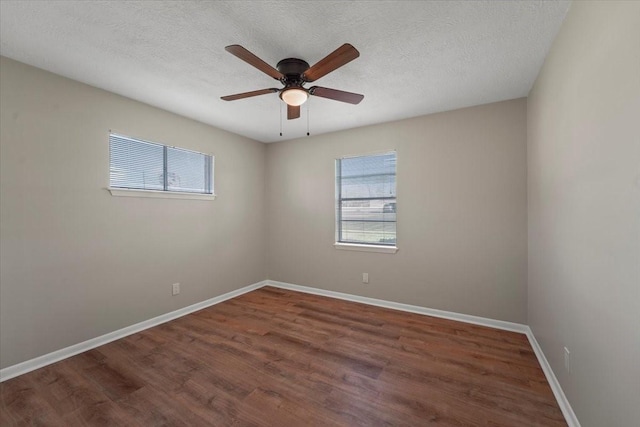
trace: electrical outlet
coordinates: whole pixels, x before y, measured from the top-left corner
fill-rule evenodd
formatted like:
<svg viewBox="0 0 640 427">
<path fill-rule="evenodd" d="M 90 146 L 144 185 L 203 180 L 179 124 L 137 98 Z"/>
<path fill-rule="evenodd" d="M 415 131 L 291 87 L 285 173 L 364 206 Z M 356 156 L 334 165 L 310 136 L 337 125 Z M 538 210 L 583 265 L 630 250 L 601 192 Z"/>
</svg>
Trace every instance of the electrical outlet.
<svg viewBox="0 0 640 427">
<path fill-rule="evenodd" d="M 174 296 L 179 294 L 180 292 L 180 283 L 174 283 L 172 286 L 172 295 Z"/>
<path fill-rule="evenodd" d="M 568 348 L 566 347 L 564 347 L 564 361 L 565 369 L 569 374 L 571 371 L 570 356 L 570 352 Z"/>
<path fill-rule="evenodd" d="M 362 282 L 366 284 L 370 283 L 369 282 L 369 274 L 367 273 L 363 273 L 362 276 Z"/>
</svg>

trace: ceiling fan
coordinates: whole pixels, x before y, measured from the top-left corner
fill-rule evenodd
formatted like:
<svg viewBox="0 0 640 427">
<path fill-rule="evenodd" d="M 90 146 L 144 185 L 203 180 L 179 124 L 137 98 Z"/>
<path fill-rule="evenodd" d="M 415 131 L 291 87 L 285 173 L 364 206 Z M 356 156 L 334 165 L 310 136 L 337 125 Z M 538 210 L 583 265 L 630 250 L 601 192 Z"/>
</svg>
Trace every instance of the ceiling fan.
<svg viewBox="0 0 640 427">
<path fill-rule="evenodd" d="M 300 117 L 300 106 L 307 100 L 309 95 L 317 96 L 348 103 L 357 104 L 362 101 L 364 95 L 328 88 L 315 86 L 305 89 L 304 85 L 309 82 L 313 82 L 359 57 L 359 52 L 351 44 L 345 43 L 337 49 L 311 67 L 306 61 L 296 58 L 287 58 L 280 61 L 274 68 L 240 45 L 232 45 L 225 47 L 225 50 L 270 76 L 282 83 L 285 87 L 263 89 L 220 97 L 222 100 L 229 101 L 278 92 L 280 97 L 287 105 L 287 119 L 292 120 Z"/>
</svg>

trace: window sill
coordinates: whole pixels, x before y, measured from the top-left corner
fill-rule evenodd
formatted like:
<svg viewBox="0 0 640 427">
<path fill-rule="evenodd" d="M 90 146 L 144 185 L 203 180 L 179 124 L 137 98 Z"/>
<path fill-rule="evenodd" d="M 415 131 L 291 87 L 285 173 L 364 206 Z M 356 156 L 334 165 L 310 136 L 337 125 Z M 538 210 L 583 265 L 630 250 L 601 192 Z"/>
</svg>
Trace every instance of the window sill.
<svg viewBox="0 0 640 427">
<path fill-rule="evenodd" d="M 176 199 L 210 200 L 209 201 L 215 200 L 216 195 L 212 194 L 188 193 L 184 192 L 174 192 L 150 190 L 127 189 L 121 188 L 107 188 L 112 196 L 123 197 L 157 198 Z"/>
<path fill-rule="evenodd" d="M 367 252 L 390 253 L 396 253 L 398 250 L 398 248 L 394 246 L 387 246 L 371 245 L 361 244 L 339 243 L 335 243 L 334 246 L 337 249 L 343 250 L 362 251 Z"/>
</svg>

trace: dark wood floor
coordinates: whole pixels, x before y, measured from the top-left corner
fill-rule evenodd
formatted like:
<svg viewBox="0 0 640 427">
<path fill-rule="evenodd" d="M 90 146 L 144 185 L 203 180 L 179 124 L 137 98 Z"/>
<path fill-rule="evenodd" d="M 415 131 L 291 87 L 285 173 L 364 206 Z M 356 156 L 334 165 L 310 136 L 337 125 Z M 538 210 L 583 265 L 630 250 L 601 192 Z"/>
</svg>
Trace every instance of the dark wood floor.
<svg viewBox="0 0 640 427">
<path fill-rule="evenodd" d="M 567 426 L 525 335 L 306 294 L 266 287 L 151 329 L 130 336 L 0 384 L 0 425 L 51 425 L 290 426 Z"/>
</svg>

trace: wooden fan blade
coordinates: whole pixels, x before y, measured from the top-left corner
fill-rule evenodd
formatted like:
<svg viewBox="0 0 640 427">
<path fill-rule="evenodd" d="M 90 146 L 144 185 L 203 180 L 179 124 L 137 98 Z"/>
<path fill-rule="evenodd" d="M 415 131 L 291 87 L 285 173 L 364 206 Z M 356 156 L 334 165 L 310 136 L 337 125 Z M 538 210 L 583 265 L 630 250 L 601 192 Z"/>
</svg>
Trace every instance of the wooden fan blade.
<svg viewBox="0 0 640 427">
<path fill-rule="evenodd" d="M 265 89 L 248 92 L 231 95 L 221 97 L 221 99 L 226 101 L 230 101 L 252 97 L 272 93 L 278 92 L 280 89 L 272 88 L 268 88 L 270 89 Z"/>
<path fill-rule="evenodd" d="M 365 96 L 363 95 L 329 88 L 314 86 L 307 91 L 312 95 L 352 104 L 359 104 Z"/>
<path fill-rule="evenodd" d="M 253 66 L 261 71 L 277 80 L 283 79 L 284 75 L 261 59 L 243 47 L 239 45 L 232 45 L 225 47 L 225 50 L 242 60 Z"/>
<path fill-rule="evenodd" d="M 337 69 L 338 68 L 359 57 L 359 52 L 350 44 L 346 43 L 331 53 L 304 72 L 303 79 L 308 82 L 312 82 Z"/>
<path fill-rule="evenodd" d="M 300 117 L 300 106 L 295 106 L 287 105 L 287 119 L 289 120 L 296 119 Z"/>
</svg>

